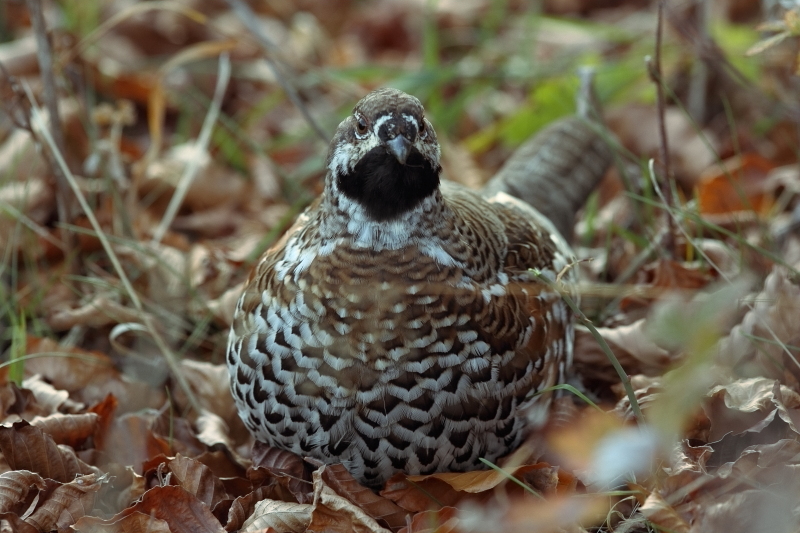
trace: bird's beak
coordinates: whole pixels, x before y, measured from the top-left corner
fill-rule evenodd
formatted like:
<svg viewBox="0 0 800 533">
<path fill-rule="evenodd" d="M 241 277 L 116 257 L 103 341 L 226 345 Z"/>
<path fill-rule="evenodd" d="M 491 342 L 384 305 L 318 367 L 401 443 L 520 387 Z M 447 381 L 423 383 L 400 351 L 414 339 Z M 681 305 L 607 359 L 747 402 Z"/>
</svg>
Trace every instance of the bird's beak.
<svg viewBox="0 0 800 533">
<path fill-rule="evenodd" d="M 399 163 L 404 165 L 410 152 L 412 146 L 410 141 L 402 134 L 398 134 L 396 137 L 386 142 L 387 150 L 396 158 Z"/>
</svg>

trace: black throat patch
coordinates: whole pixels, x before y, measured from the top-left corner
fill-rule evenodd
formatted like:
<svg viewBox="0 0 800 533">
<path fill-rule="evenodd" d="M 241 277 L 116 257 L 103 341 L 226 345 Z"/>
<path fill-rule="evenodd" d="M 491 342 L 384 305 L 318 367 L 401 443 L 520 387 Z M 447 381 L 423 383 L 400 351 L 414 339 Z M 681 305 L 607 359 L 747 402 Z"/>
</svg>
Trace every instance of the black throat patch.
<svg viewBox="0 0 800 533">
<path fill-rule="evenodd" d="M 385 221 L 390 220 L 414 208 L 425 198 L 431 195 L 439 185 L 439 167 L 434 168 L 428 160 L 417 150 L 413 148 L 404 166 L 383 147 L 379 146 L 367 153 L 357 164 L 352 172 L 337 177 L 338 189 L 349 198 L 360 203 L 365 209 L 369 217 L 377 221 Z"/>
</svg>

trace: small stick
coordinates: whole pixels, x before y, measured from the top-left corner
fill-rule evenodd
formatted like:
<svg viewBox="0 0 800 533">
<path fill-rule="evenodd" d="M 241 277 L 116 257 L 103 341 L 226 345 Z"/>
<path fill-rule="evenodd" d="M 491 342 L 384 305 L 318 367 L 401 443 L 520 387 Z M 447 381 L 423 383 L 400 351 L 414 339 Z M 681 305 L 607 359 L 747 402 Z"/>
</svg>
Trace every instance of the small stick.
<svg viewBox="0 0 800 533">
<path fill-rule="evenodd" d="M 661 65 L 661 55 L 664 12 L 664 0 L 659 0 L 658 7 L 655 52 L 654 62 L 649 56 L 646 60 L 649 76 L 656 85 L 657 93 L 657 104 L 660 141 L 660 158 L 664 196 L 669 210 L 675 206 L 672 191 L 672 173 L 667 134 L 665 124 L 665 106 L 666 108 Z M 675 238 L 676 232 L 672 218 L 667 216 L 668 231 L 665 236 L 665 248 L 671 256 L 675 257 Z"/>
<path fill-rule="evenodd" d="M 277 80 L 290 100 L 303 116 L 322 141 L 329 143 L 330 135 L 326 134 L 309 112 L 307 108 L 300 98 L 296 90 L 282 74 L 275 59 L 278 55 L 279 48 L 269 39 L 256 23 L 257 18 L 251 7 L 241 0 L 225 0 L 247 28 L 267 52 L 266 60 Z"/>
<path fill-rule="evenodd" d="M 37 55 L 43 86 L 45 106 L 49 114 L 51 134 L 58 150 L 63 153 L 65 144 L 58 106 L 58 100 L 55 85 L 52 51 L 48 37 L 41 5 L 41 0 L 27 0 L 27 5 L 29 10 L 37 45 Z M 52 165 L 52 170 L 55 176 L 57 192 L 57 205 L 59 220 L 64 223 L 69 222 L 72 203 L 70 189 L 65 177 L 57 165 Z"/>
<path fill-rule="evenodd" d="M 220 55 L 217 82 L 214 95 L 199 136 L 193 147 L 196 155 L 186 166 L 168 206 L 167 210 L 152 237 L 152 243 L 160 243 L 173 221 L 197 173 L 201 162 L 206 154 L 212 131 L 220 111 L 223 99 L 230 77 L 230 60 L 227 52 Z"/>
</svg>

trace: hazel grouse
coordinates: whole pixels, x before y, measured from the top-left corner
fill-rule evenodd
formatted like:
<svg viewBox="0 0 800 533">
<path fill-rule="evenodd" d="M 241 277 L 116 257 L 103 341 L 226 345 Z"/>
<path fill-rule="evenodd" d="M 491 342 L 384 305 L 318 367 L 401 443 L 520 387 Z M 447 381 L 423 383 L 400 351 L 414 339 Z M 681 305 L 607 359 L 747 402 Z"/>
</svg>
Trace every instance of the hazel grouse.
<svg viewBox="0 0 800 533">
<path fill-rule="evenodd" d="M 330 463 L 341 462 L 361 483 L 378 488 L 396 471 L 417 474 L 482 468 L 479 458 L 495 461 L 515 449 L 545 411 L 550 399 L 536 393 L 561 382 L 572 358 L 573 322 L 568 307 L 551 287 L 528 272 L 535 268 L 551 281 L 571 260 L 569 245 L 547 219 L 529 205 L 502 192 L 489 197 L 440 179 L 440 146 L 419 100 L 398 90 L 385 88 L 366 95 L 338 128 L 329 148 L 324 193 L 305 211 L 278 244 L 264 254 L 253 271 L 236 308 L 227 353 L 232 391 L 241 417 L 255 438 L 272 446 Z"/>
</svg>

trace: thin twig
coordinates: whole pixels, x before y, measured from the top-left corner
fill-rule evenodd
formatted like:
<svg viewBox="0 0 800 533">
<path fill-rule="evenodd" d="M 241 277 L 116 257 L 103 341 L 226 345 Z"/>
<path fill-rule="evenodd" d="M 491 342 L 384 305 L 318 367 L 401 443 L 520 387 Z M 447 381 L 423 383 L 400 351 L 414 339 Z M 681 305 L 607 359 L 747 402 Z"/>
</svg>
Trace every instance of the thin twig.
<svg viewBox="0 0 800 533">
<path fill-rule="evenodd" d="M 63 153 L 65 143 L 60 119 L 53 67 L 52 51 L 48 37 L 40 0 L 27 0 L 28 6 L 37 44 L 37 56 L 43 88 L 44 103 L 49 115 L 50 123 L 50 129 L 56 148 Z M 55 176 L 57 193 L 57 205 L 59 220 L 65 223 L 70 220 L 70 198 L 69 187 L 62 172 L 56 166 L 52 169 Z"/>
<path fill-rule="evenodd" d="M 661 66 L 661 57 L 664 11 L 665 0 L 659 0 L 658 9 L 656 34 L 655 55 L 654 62 L 650 57 L 646 58 L 649 76 L 656 85 L 657 93 L 657 103 L 660 143 L 660 158 L 663 187 L 666 205 L 670 208 L 674 207 L 674 201 L 671 184 L 672 178 L 671 160 L 669 154 L 669 148 L 665 122 L 665 110 L 666 106 L 663 83 L 664 84 Z M 668 232 L 665 237 L 665 247 L 671 256 L 675 256 L 675 230 L 671 216 L 667 217 Z"/>
<path fill-rule="evenodd" d="M 309 112 L 296 90 L 289 82 L 281 71 L 275 58 L 279 57 L 279 48 L 266 36 L 257 23 L 257 16 L 247 4 L 241 0 L 226 0 L 229 5 L 247 28 L 269 54 L 265 58 L 276 79 L 292 103 L 300 112 L 321 140 L 328 144 L 331 135 L 326 134 Z"/>
<path fill-rule="evenodd" d="M 24 88 L 28 96 L 31 106 L 31 122 L 35 130 L 39 130 L 49 148 L 56 160 L 79 204 L 89 221 L 132 303 L 139 313 L 146 327 L 150 333 L 156 345 L 162 353 L 171 371 L 172 375 L 185 394 L 189 403 L 193 409 L 200 413 L 200 406 L 182 370 L 177 357 L 169 347 L 156 327 L 149 313 L 145 312 L 142 303 L 125 272 L 108 238 L 105 234 L 87 201 L 75 178 L 68 167 L 51 134 L 41 111 L 37 104 L 29 87 L 25 84 Z"/>
<path fill-rule="evenodd" d="M 206 159 L 201 156 L 206 154 L 212 131 L 218 117 L 224 96 L 230 77 L 231 68 L 229 56 L 226 52 L 220 56 L 217 81 L 214 95 L 197 140 L 192 148 L 195 154 L 186 166 L 162 220 L 153 235 L 152 240 L 153 245 L 160 242 L 172 223 L 197 173 L 201 161 Z"/>
</svg>

